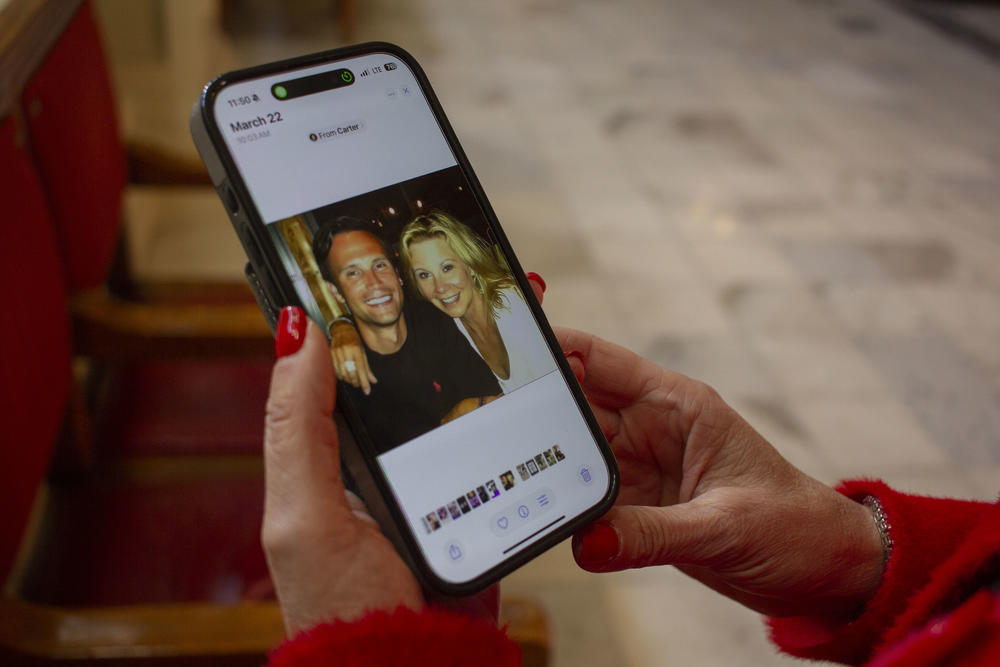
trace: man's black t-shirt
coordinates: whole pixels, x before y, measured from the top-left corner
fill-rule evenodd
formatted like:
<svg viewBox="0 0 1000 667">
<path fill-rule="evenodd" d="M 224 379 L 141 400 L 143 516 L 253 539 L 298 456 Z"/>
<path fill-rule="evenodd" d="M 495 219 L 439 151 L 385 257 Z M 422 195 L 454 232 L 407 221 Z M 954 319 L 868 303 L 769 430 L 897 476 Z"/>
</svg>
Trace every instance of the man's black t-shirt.
<svg viewBox="0 0 1000 667">
<path fill-rule="evenodd" d="M 460 401 L 467 398 L 497 395 L 501 393 L 497 380 L 487 365 L 457 328 L 453 320 L 425 301 L 405 302 L 403 313 L 407 327 L 407 339 L 396 353 L 384 355 L 366 349 L 369 366 L 379 382 L 371 385 L 371 392 L 367 397 L 359 390 L 341 381 L 339 388 L 347 393 L 365 423 L 379 455 L 440 425 L 441 419 Z"/>
</svg>

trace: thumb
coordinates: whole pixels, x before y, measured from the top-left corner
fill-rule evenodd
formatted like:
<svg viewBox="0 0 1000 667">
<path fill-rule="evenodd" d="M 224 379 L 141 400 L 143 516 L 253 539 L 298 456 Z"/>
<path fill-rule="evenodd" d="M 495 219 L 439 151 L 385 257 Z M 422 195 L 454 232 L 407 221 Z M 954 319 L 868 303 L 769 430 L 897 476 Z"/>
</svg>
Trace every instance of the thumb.
<svg viewBox="0 0 1000 667">
<path fill-rule="evenodd" d="M 632 506 L 617 506 L 604 517 L 574 536 L 573 550 L 576 561 L 585 570 L 601 572 L 668 564 L 703 564 L 719 551 L 721 533 L 718 518 L 709 508 L 694 501 L 664 507 Z"/>
<path fill-rule="evenodd" d="M 266 511 L 273 519 L 301 520 L 308 516 L 326 516 L 325 512 L 350 512 L 340 476 L 339 451 L 336 429 L 332 416 L 336 390 L 334 373 L 325 338 L 320 329 L 300 311 L 290 313 L 298 318 L 300 349 L 286 347 L 274 368 L 267 405 L 264 450 L 266 489 L 265 503 Z M 279 328 L 279 346 L 284 332 Z"/>
</svg>

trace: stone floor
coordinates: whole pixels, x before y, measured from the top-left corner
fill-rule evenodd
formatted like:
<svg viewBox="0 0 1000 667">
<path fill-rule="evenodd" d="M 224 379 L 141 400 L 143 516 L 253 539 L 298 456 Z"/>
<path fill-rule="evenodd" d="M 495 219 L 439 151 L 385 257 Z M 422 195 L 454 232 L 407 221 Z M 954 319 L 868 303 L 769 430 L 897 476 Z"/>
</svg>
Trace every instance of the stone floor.
<svg viewBox="0 0 1000 667">
<path fill-rule="evenodd" d="M 865 0 L 668 0 L 510 0 L 492 3 L 437 0 L 378 0 L 361 4 L 355 41 L 388 40 L 406 47 L 423 63 L 524 265 L 549 281 L 545 307 L 552 322 L 591 330 L 668 366 L 710 382 L 795 464 L 825 482 L 856 475 L 880 476 L 901 489 L 982 499 L 995 499 L 1000 479 L 1000 65 L 888 3 Z M 538 597 L 552 616 L 556 665 L 791 665 L 767 643 L 760 618 L 668 568 L 594 577 L 577 569 L 564 544 L 509 577 L 505 590 Z M 99 1 L 113 58 L 125 133 L 192 151 L 186 117 L 201 85 L 220 71 L 343 44 L 331 22 L 310 2 L 301 3 L 311 15 L 221 31 L 212 2 Z M 134 191 L 129 196 L 134 262 L 150 277 L 239 276 L 242 254 L 213 193 Z"/>
</svg>

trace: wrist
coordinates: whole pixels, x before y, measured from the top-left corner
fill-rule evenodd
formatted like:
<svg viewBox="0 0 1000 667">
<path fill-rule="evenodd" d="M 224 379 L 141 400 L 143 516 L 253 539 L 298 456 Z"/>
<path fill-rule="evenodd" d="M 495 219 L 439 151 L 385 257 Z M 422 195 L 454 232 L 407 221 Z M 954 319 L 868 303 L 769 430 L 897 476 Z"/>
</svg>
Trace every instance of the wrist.
<svg viewBox="0 0 1000 667">
<path fill-rule="evenodd" d="M 871 512 L 873 521 L 881 543 L 883 555 L 882 556 L 882 566 L 883 572 L 888 564 L 893 550 L 893 541 L 890 531 L 891 527 L 882 505 L 880 501 L 873 495 L 868 495 L 862 500 L 862 504 Z"/>
<path fill-rule="evenodd" d="M 851 501 L 853 516 L 856 559 L 851 578 L 852 598 L 855 615 L 863 609 L 873 597 L 880 585 L 891 554 L 892 545 L 889 522 L 876 498 L 869 496 L 859 502 Z"/>
<path fill-rule="evenodd" d="M 337 317 L 330 322 L 328 326 L 328 332 L 332 332 L 335 326 L 339 324 L 342 324 L 353 328 L 354 324 L 352 319 L 346 315 L 342 315 Z"/>
</svg>

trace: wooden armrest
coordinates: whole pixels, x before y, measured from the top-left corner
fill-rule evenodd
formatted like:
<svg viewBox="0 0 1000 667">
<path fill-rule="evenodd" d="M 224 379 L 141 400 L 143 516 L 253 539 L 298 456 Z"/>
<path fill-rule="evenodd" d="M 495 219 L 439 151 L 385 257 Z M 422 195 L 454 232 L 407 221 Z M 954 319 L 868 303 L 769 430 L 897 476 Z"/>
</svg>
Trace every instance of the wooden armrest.
<svg viewBox="0 0 1000 667">
<path fill-rule="evenodd" d="M 0 656 L 4 653 L 51 660 L 188 658 L 201 657 L 213 658 L 211 664 L 260 664 L 267 651 L 285 638 L 280 611 L 276 603 L 244 603 L 228 606 L 205 604 L 169 604 L 80 609 L 68 609 L 33 604 L 5 597 L 0 599 Z M 508 635 L 521 646 L 523 664 L 528 667 L 546 665 L 548 658 L 548 628 L 544 614 L 534 601 L 514 598 L 502 600 L 500 623 L 508 626 Z"/>
<path fill-rule="evenodd" d="M 139 302 L 158 305 L 170 304 L 233 305 L 256 304 L 253 293 L 245 279 L 224 281 L 208 280 L 183 281 L 179 280 L 129 280 L 122 285 L 115 285 L 111 291 L 117 297 L 127 302 Z"/>
<path fill-rule="evenodd" d="M 519 645 L 522 655 L 522 666 L 527 667 L 541 667 L 548 664 L 550 639 L 547 620 L 541 607 L 533 600 L 522 598 L 501 598 L 500 626 L 507 626 L 508 636 Z"/>
<path fill-rule="evenodd" d="M 48 1 L 40 0 L 15 0 L 8 2 L 0 2 L 0 118 L 4 118 L 18 107 L 21 102 L 24 87 L 77 12 L 83 0 Z"/>
<path fill-rule="evenodd" d="M 123 360 L 147 357 L 267 357 L 273 355 L 273 338 L 265 320 L 256 304 L 153 304 L 127 301 L 112 296 L 102 287 L 76 294 L 71 303 L 75 352 L 92 357 Z"/>
<path fill-rule="evenodd" d="M 0 651 L 28 657 L 56 660 L 113 659 L 137 659 L 212 657 L 212 664 L 262 664 L 267 651 L 284 639 L 283 621 L 277 603 L 243 603 L 235 605 L 189 604 L 152 605 L 75 609 L 37 605 L 9 598 L 0 598 Z"/>
<path fill-rule="evenodd" d="M 161 146 L 137 141 L 126 141 L 126 149 L 129 182 L 133 184 L 150 185 L 212 185 L 211 180 L 204 166 L 198 159 L 170 151 Z"/>
</svg>

